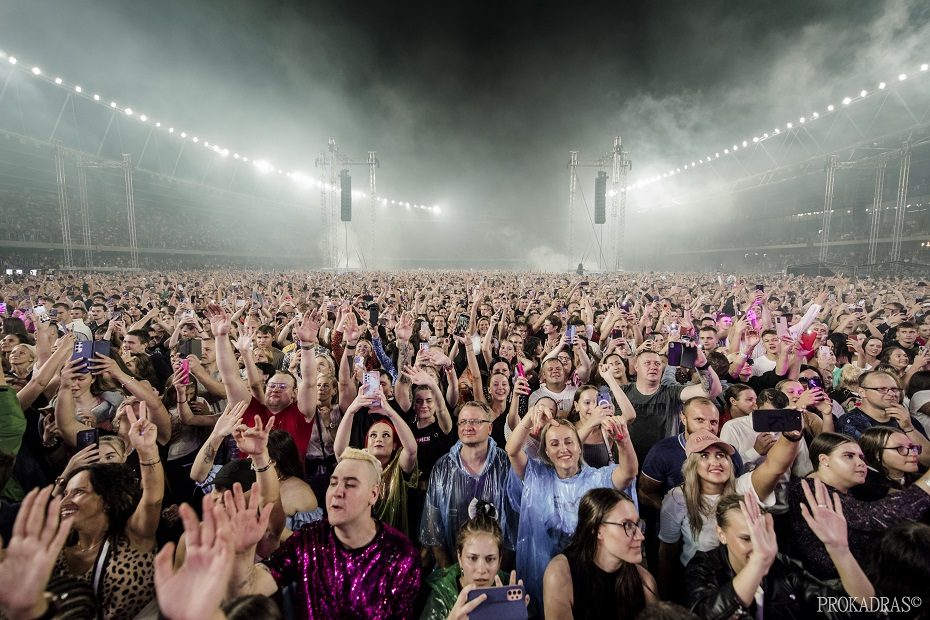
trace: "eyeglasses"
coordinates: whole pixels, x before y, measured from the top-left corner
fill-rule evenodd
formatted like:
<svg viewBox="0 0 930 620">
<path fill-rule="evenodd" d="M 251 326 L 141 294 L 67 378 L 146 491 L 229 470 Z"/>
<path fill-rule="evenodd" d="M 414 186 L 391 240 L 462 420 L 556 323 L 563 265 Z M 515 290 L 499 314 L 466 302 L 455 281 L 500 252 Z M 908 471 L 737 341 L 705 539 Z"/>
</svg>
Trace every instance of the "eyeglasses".
<svg viewBox="0 0 930 620">
<path fill-rule="evenodd" d="M 266 385 L 268 389 L 284 391 L 288 389 L 289 385 L 286 383 L 274 383 L 270 382 Z"/>
<path fill-rule="evenodd" d="M 868 389 L 876 391 L 883 395 L 890 393 L 900 394 L 903 391 L 899 388 L 895 387 L 873 387 L 859 386 L 863 389 Z"/>
<path fill-rule="evenodd" d="M 460 419 L 457 423 L 458 428 L 463 428 L 467 426 L 477 427 L 483 424 L 491 423 L 489 420 L 481 419 Z"/>
<path fill-rule="evenodd" d="M 883 450 L 896 450 L 900 456 L 906 456 L 909 454 L 920 455 L 922 452 L 922 446 L 913 444 L 906 446 L 900 446 L 884 447 Z"/>
<path fill-rule="evenodd" d="M 625 533 L 630 539 L 634 538 L 637 531 L 644 535 L 645 535 L 646 523 L 641 519 L 637 521 L 628 521 L 620 522 L 604 521 L 601 523 L 619 526 L 623 528 Z"/>
</svg>

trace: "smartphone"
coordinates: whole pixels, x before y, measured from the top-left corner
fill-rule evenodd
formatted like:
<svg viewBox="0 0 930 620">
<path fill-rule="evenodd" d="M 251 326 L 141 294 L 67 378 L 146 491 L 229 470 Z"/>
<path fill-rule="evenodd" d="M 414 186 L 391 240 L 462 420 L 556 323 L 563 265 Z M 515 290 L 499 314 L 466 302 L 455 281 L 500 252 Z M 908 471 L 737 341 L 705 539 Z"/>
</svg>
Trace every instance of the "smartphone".
<svg viewBox="0 0 930 620">
<path fill-rule="evenodd" d="M 470 321 L 470 315 L 463 313 L 459 313 L 456 320 L 455 331 L 455 335 L 464 335 L 468 329 Z"/>
<path fill-rule="evenodd" d="M 589 286 L 589 281 L 582 281 L 578 283 L 580 287 L 585 287 Z"/>
<path fill-rule="evenodd" d="M 765 288 L 763 284 L 759 283 L 758 282 L 755 286 L 755 290 L 757 291 L 764 292 Z"/>
<path fill-rule="evenodd" d="M 427 342 L 421 342 L 419 345 L 419 351 L 423 352 L 424 351 L 429 351 L 430 347 L 429 343 Z"/>
<path fill-rule="evenodd" d="M 0 314 L 6 314 L 7 312 L 7 304 L 2 302 L 0 302 Z"/>
<path fill-rule="evenodd" d="M 616 328 L 611 330 L 610 337 L 611 339 L 615 339 L 623 337 L 622 336 L 622 330 Z"/>
<path fill-rule="evenodd" d="M 566 327 L 566 332 L 569 345 L 571 345 L 573 340 L 577 337 L 577 326 L 571 324 Z"/>
<path fill-rule="evenodd" d="M 468 593 L 468 602 L 483 594 L 487 597 L 478 607 L 468 614 L 469 620 L 524 620 L 529 617 L 524 599 L 525 593 L 522 584 L 488 588 L 477 588 Z"/>
<path fill-rule="evenodd" d="M 686 368 L 694 368 L 696 364 L 697 351 L 696 347 L 687 347 L 681 342 L 673 341 L 669 343 L 668 352 L 668 365 Z"/>
<path fill-rule="evenodd" d="M 369 302 L 369 303 L 373 301 L 373 296 L 369 294 L 367 294 L 362 296 L 362 300 L 365 302 Z"/>
<path fill-rule="evenodd" d="M 95 428 L 93 429 L 79 431 L 76 436 L 76 446 L 78 450 L 80 450 L 92 444 L 99 444 L 99 430 Z"/>
<path fill-rule="evenodd" d="M 818 389 L 824 390 L 824 384 L 822 378 L 818 376 L 805 378 L 800 379 L 801 382 L 806 384 L 809 390 Z"/>
<path fill-rule="evenodd" d="M 746 317 L 749 322 L 753 330 L 758 330 L 759 324 L 757 313 L 751 309 L 746 313 Z"/>
<path fill-rule="evenodd" d="M 788 326 L 788 320 L 786 316 L 780 316 L 776 318 L 776 332 L 779 337 L 790 337 L 790 334 Z"/>
<path fill-rule="evenodd" d="M 243 308 L 246 304 L 246 300 L 242 299 L 238 299 L 240 300 L 236 300 L 235 305 L 236 308 Z"/>
<path fill-rule="evenodd" d="M 198 339 L 194 339 L 189 341 L 190 346 L 188 355 L 193 355 L 199 358 L 202 356 L 202 340 Z"/>
<path fill-rule="evenodd" d="M 373 302 L 369 307 L 369 325 L 372 327 L 377 327 L 379 319 L 379 306 Z"/>
<path fill-rule="evenodd" d="M 181 382 L 182 385 L 188 385 L 190 382 L 190 364 L 189 360 L 185 358 L 186 359 L 182 359 L 180 365 L 182 373 Z"/>
<path fill-rule="evenodd" d="M 354 355 L 354 365 L 358 367 L 363 367 L 364 369 L 364 358 L 361 356 L 356 355 L 355 357 Z"/>
<path fill-rule="evenodd" d="M 99 355 L 106 357 L 111 357 L 111 345 L 110 341 L 105 340 L 101 340 L 95 342 L 92 347 L 94 356 Z"/>
<path fill-rule="evenodd" d="M 516 369 L 518 377 L 526 378 L 526 375 L 525 368 L 521 362 L 516 363 Z"/>
<path fill-rule="evenodd" d="M 598 396 L 597 405 L 601 406 L 605 404 L 610 405 L 612 402 L 612 398 L 610 388 L 606 386 L 601 386 L 598 392 Z"/>
<path fill-rule="evenodd" d="M 800 341 L 800 345 L 803 351 L 811 351 L 817 338 L 817 334 L 812 331 L 808 331 L 801 335 Z"/>
<path fill-rule="evenodd" d="M 93 351 L 93 341 L 81 340 L 74 342 L 71 361 L 78 360 L 84 362 L 78 366 L 78 371 L 84 374 L 89 373 L 88 362 Z"/>
<path fill-rule="evenodd" d="M 757 410 L 752 413 L 752 426 L 754 431 L 759 432 L 783 432 L 798 431 L 802 430 L 802 422 L 801 411 L 794 409 L 781 409 L 777 410 Z"/>
<path fill-rule="evenodd" d="M 380 385 L 380 379 L 379 372 L 375 371 L 370 371 L 365 373 L 364 378 L 364 392 L 368 395 L 373 395 L 377 393 Z"/>
</svg>

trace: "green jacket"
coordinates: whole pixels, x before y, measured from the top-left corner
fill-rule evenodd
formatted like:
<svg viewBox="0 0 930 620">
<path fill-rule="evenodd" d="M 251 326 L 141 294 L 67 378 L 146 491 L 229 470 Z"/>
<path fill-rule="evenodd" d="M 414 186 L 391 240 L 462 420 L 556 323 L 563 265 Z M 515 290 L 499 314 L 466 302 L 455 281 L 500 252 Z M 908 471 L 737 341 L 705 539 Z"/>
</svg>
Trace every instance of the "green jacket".
<svg viewBox="0 0 930 620">
<path fill-rule="evenodd" d="M 26 427 L 26 420 L 15 393 L 9 386 L 3 385 L 0 389 L 0 451 L 15 455 L 17 454 L 22 444 L 22 440 Z M 19 484 L 11 478 L 3 489 L 3 497 L 15 501 L 21 501 L 24 494 Z"/>
<path fill-rule="evenodd" d="M 420 620 L 446 620 L 460 593 L 459 579 L 462 575 L 461 566 L 457 563 L 447 568 L 434 570 L 427 578 L 427 583 L 431 590 L 430 594 Z M 510 576 L 499 570 L 498 575 L 502 583 L 507 584 Z"/>
</svg>

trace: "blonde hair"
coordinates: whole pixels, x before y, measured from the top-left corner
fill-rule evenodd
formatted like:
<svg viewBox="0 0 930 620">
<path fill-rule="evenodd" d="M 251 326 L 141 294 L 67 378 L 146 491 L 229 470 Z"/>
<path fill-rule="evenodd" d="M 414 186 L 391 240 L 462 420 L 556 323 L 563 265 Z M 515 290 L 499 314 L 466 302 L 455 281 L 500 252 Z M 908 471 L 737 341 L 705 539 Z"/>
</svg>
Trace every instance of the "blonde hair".
<svg viewBox="0 0 930 620">
<path fill-rule="evenodd" d="M 859 377 L 864 371 L 853 364 L 846 364 L 842 369 L 840 373 L 840 387 L 852 390 L 856 390 L 859 386 Z"/>
<path fill-rule="evenodd" d="M 578 464 L 579 468 L 584 464 L 583 451 L 583 445 L 576 427 L 572 422 L 566 419 L 555 418 L 545 425 L 540 433 L 538 459 L 551 468 L 556 468 L 546 451 L 547 441 L 549 430 L 553 427 L 566 427 L 570 429 L 574 436 L 579 448 L 579 457 Z"/>
<path fill-rule="evenodd" d="M 112 449 L 119 454 L 121 458 L 125 459 L 127 451 L 125 442 L 121 437 L 114 435 L 108 435 L 104 436 L 99 436 L 99 444 L 107 443 L 110 444 Z"/>
<path fill-rule="evenodd" d="M 375 484 L 379 485 L 381 481 L 382 471 L 382 466 L 375 456 L 364 450 L 349 447 L 345 449 L 339 458 L 339 461 L 352 460 L 360 461 L 366 463 L 372 468 L 372 472 L 374 476 Z"/>
<path fill-rule="evenodd" d="M 694 540 L 698 539 L 705 518 L 715 518 L 716 502 L 709 501 L 702 492 L 701 480 L 697 470 L 701 457 L 701 453 L 697 452 L 688 455 L 682 467 L 684 481 L 681 487 L 691 530 Z M 722 497 L 736 492 L 734 469 L 732 462 L 732 457 L 729 457 L 731 462 L 729 477 L 720 495 Z"/>
</svg>

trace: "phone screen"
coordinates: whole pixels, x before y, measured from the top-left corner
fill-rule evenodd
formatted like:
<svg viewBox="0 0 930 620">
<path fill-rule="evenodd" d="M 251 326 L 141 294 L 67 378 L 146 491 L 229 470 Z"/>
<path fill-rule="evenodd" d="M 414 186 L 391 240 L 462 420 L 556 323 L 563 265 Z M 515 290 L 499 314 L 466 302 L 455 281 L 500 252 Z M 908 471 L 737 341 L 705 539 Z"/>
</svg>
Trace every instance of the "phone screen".
<svg viewBox="0 0 930 620">
<path fill-rule="evenodd" d="M 90 430 L 79 431 L 76 436 L 76 446 L 78 450 L 80 450 L 92 444 L 98 444 L 99 440 L 99 431 L 96 429 L 88 429 Z"/>
</svg>

